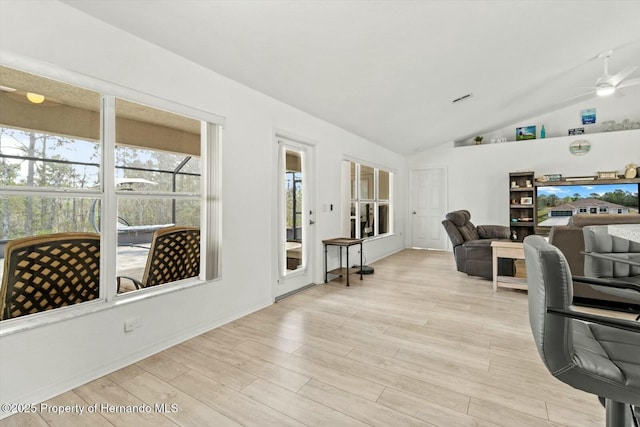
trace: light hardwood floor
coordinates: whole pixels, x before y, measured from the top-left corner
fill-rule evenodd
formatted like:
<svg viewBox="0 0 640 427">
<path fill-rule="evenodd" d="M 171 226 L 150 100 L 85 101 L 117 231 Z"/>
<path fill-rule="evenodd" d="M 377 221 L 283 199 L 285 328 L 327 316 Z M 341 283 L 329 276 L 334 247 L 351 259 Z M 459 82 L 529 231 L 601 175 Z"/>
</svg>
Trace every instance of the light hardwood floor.
<svg viewBox="0 0 640 427">
<path fill-rule="evenodd" d="M 269 307 L 200 336 L 45 402 L 50 405 L 81 405 L 85 408 L 97 402 L 113 405 L 151 405 L 152 414 L 102 413 L 77 415 L 40 414 L 12 416 L 0 422 L 4 426 L 86 426 L 143 426 L 147 425 L 216 426 L 238 425 L 255 426 L 390 426 L 423 425 L 432 426 L 604 426 L 604 411 L 595 396 L 572 389 L 550 376 L 542 364 L 535 348 L 528 324 L 526 292 L 492 289 L 492 282 L 456 273 L 451 253 L 428 251 L 406 250 L 373 264 L 376 272 L 360 281 L 353 275 L 350 289 L 340 279 L 306 290 Z M 177 412 L 153 413 L 155 404 L 176 404 Z"/>
</svg>

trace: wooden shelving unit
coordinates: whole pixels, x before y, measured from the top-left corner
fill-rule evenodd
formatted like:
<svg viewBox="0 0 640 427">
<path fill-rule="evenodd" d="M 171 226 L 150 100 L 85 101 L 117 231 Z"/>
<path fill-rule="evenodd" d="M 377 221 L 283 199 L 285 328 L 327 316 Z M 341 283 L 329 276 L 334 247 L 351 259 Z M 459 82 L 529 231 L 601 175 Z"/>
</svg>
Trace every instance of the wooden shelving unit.
<svg viewBox="0 0 640 427">
<path fill-rule="evenodd" d="M 537 215 L 536 204 L 536 193 L 534 185 L 534 171 L 527 171 L 525 172 L 513 172 L 509 174 L 509 209 L 510 231 L 512 240 L 522 242 L 525 237 L 535 233 L 536 215 Z"/>
</svg>

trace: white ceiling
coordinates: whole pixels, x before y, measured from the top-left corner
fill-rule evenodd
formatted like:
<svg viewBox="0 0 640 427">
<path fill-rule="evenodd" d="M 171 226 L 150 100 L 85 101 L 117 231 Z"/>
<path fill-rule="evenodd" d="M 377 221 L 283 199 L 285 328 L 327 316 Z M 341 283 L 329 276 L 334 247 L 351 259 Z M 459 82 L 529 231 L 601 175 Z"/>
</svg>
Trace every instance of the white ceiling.
<svg viewBox="0 0 640 427">
<path fill-rule="evenodd" d="M 640 1 L 599 0 L 423 1 L 314 1 L 110 0 L 62 0 L 73 7 L 230 78 L 402 154 L 410 154 L 438 144 L 481 134 L 568 105 L 566 99 L 584 92 L 583 86 L 593 86 L 604 69 L 598 53 L 615 48 L 610 64 L 611 75 L 630 65 L 640 65 Z M 471 92 L 474 96 L 456 105 L 451 100 Z M 636 87 L 626 89 L 634 96 L 640 96 Z M 629 78 L 640 77 L 638 69 Z"/>
</svg>

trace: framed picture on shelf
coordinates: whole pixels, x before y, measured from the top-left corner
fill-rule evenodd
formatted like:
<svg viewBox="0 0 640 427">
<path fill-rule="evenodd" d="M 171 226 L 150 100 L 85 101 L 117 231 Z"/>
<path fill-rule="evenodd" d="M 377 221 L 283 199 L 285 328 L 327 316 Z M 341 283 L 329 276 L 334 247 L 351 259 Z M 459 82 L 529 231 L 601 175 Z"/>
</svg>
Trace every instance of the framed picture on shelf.
<svg viewBox="0 0 640 427">
<path fill-rule="evenodd" d="M 525 140 L 536 139 L 536 126 L 527 126 L 525 127 L 520 127 L 516 128 L 516 141 Z"/>
<path fill-rule="evenodd" d="M 581 111 L 581 116 L 582 124 L 595 124 L 596 122 L 596 109 L 594 108 L 590 108 L 582 110 Z"/>
<path fill-rule="evenodd" d="M 522 197 L 520 200 L 520 204 L 525 205 L 532 205 L 533 203 L 533 198 L 531 197 Z"/>
</svg>

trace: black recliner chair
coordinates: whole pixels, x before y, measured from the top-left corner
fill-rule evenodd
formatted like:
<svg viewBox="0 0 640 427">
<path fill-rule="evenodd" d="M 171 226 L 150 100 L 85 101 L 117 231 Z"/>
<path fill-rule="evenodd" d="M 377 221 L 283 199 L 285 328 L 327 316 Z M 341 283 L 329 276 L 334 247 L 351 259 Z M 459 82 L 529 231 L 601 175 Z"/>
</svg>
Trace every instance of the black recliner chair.
<svg viewBox="0 0 640 427">
<path fill-rule="evenodd" d="M 573 311 L 571 307 L 573 292 L 573 278 L 565 257 L 559 249 L 545 241 L 543 237 L 534 235 L 524 238 L 524 248 L 527 273 L 529 317 L 532 332 L 539 354 L 550 373 L 561 381 L 575 388 L 597 395 L 605 402 L 607 427 L 630 427 L 637 424 L 637 413 L 633 408 L 640 405 L 640 322 Z M 602 280 L 599 285 L 607 287 L 608 281 Z"/>
<path fill-rule="evenodd" d="M 492 280 L 493 278 L 491 242 L 495 240 L 509 240 L 509 227 L 497 225 L 481 225 L 476 227 L 470 220 L 470 213 L 466 210 L 458 210 L 447 214 L 442 223 L 452 243 L 457 270 L 473 276 L 478 276 Z M 514 276 L 515 272 L 514 260 L 501 258 L 498 261 L 498 276 Z"/>
</svg>

